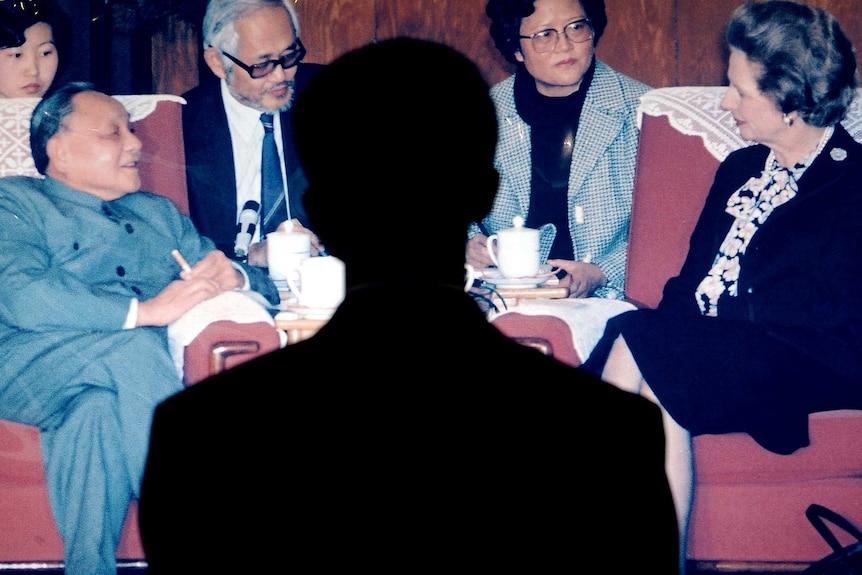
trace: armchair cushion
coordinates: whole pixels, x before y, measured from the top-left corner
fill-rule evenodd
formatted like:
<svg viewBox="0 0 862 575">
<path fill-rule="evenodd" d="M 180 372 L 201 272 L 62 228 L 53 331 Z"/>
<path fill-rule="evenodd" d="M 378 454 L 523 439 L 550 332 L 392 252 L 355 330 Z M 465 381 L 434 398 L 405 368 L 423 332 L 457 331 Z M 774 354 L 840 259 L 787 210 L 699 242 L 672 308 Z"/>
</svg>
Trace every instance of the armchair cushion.
<svg viewBox="0 0 862 575">
<path fill-rule="evenodd" d="M 0 419 L 0 572 L 4 563 L 26 564 L 31 563 L 59 565 L 63 559 L 63 543 L 53 519 L 47 492 L 38 428 Z M 126 562 L 139 561 L 144 557 L 139 534 L 136 502 L 131 503 L 117 550 L 117 557 Z"/>
<path fill-rule="evenodd" d="M 609 318 L 635 308 L 628 301 L 600 298 L 565 298 L 563 299 L 526 299 L 510 309 L 491 316 L 491 322 L 505 334 L 518 339 L 537 337 L 548 339 L 553 351 L 553 355 L 565 363 L 578 367 L 590 353 L 602 335 L 605 324 Z"/>
<path fill-rule="evenodd" d="M 568 324 L 563 320 L 552 315 L 531 315 L 514 312 L 502 314 L 492 319 L 491 323 L 507 336 L 521 343 L 539 348 L 542 352 L 555 358 L 564 363 L 577 367 L 582 363 L 582 359 L 573 345 L 572 333 Z"/>
</svg>

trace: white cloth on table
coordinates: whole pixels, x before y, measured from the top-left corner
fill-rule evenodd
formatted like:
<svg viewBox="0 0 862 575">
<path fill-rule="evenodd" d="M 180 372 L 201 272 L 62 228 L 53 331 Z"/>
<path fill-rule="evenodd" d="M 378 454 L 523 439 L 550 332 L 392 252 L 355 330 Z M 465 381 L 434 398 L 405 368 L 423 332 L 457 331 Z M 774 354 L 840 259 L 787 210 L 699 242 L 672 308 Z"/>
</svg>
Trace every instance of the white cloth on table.
<svg viewBox="0 0 862 575">
<path fill-rule="evenodd" d="M 274 319 L 268 310 L 266 301 L 256 292 L 236 290 L 222 293 L 197 305 L 177 320 L 168 326 L 169 347 L 178 373 L 182 379 L 184 372 L 184 350 L 208 325 L 214 322 L 224 320 L 246 323 L 265 322 L 274 326 Z M 279 332 L 282 347 L 286 344 L 286 334 Z"/>
<path fill-rule="evenodd" d="M 542 299 L 524 299 L 517 305 L 492 316 L 498 317 L 507 313 L 515 312 L 527 315 L 549 315 L 557 317 L 565 321 L 569 327 L 572 334 L 574 347 L 581 359 L 585 361 L 603 334 L 607 321 L 612 317 L 624 312 L 636 309 L 634 305 L 626 301 L 594 297 L 588 298 Z"/>
</svg>

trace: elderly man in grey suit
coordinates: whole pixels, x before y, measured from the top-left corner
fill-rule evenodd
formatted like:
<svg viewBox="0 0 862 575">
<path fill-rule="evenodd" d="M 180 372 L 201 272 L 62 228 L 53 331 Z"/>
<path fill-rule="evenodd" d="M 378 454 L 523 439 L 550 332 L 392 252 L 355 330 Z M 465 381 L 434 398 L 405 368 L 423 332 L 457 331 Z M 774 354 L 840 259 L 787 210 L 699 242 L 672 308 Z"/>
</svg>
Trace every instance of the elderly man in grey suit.
<svg viewBox="0 0 862 575">
<path fill-rule="evenodd" d="M 180 213 L 169 199 L 140 191 L 141 141 L 130 131 L 129 114 L 121 103 L 84 83 L 70 83 L 39 102 L 32 116 L 30 140 L 36 167 L 46 178 L 10 177 L 0 180 L 0 341 L 0 418 L 40 427 L 50 501 L 65 548 L 66 575 L 116 575 L 115 551 L 130 500 L 139 494 L 153 410 L 158 402 L 183 388 L 171 357 L 165 327 L 197 304 L 226 291 L 248 285 L 277 300 L 277 291 L 263 272 L 231 262 Z M 177 248 L 192 268 L 183 272 L 170 254 Z"/>
</svg>

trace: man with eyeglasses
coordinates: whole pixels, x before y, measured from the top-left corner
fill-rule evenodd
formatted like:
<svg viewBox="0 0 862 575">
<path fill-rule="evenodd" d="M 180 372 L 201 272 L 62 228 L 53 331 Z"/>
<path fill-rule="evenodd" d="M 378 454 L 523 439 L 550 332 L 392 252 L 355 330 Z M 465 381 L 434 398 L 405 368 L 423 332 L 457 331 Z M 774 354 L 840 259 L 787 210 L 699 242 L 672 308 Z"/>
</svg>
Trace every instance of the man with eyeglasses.
<svg viewBox="0 0 862 575">
<path fill-rule="evenodd" d="M 292 221 L 295 230 L 311 232 L 313 251 L 322 247 L 310 230 L 301 198 L 308 184 L 294 153 L 291 107 L 295 96 L 323 65 L 302 63 L 306 50 L 299 37 L 300 24 L 292 0 L 210 0 L 202 25 L 204 59 L 213 74 L 183 96 L 187 101 L 183 114 L 187 178 L 191 217 L 201 234 L 210 238 L 229 257 L 257 266 L 266 266 L 265 236 L 287 220 Z M 266 169 L 264 151 L 270 148 L 275 141 L 272 164 L 276 175 Z M 265 129 L 272 129 L 271 141 L 265 142 Z M 262 184 L 268 187 L 274 195 L 262 192 Z"/>
</svg>

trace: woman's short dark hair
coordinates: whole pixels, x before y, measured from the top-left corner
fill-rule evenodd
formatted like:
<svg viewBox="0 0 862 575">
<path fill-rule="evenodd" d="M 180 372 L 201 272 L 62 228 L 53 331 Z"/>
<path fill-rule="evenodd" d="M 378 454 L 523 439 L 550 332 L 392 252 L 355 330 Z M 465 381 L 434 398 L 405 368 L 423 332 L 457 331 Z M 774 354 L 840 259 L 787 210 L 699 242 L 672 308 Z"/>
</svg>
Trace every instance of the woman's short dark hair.
<svg viewBox="0 0 862 575">
<path fill-rule="evenodd" d="M 795 110 L 806 123 L 821 127 L 833 125 L 841 120 L 854 97 L 857 84 L 857 62 L 852 44 L 834 17 L 825 10 L 788 0 L 774 0 L 760 3 L 748 2 L 735 10 L 727 26 L 726 37 L 729 47 L 740 51 L 751 61 L 763 66 L 763 73 L 757 82 L 761 92 L 773 98 L 779 109 L 786 114 Z"/>
<path fill-rule="evenodd" d="M 506 60 L 512 63 L 516 62 L 515 55 L 520 49 L 520 27 L 522 19 L 531 15 L 534 11 L 535 0 L 489 0 L 486 6 L 486 14 L 491 19 L 490 32 L 497 48 Z M 593 28 L 593 45 L 596 46 L 608 23 L 604 0 L 579 0 L 582 7 Z"/>
<path fill-rule="evenodd" d="M 95 85 L 89 82 L 71 82 L 45 95 L 36 106 L 31 117 L 30 130 L 30 144 L 35 166 L 39 173 L 44 175 L 49 162 L 47 151 L 47 141 L 59 131 L 64 118 L 73 112 L 72 98 L 79 93 L 97 91 Z"/>
<path fill-rule="evenodd" d="M 55 39 L 55 44 L 59 44 L 57 36 L 63 36 L 69 28 L 69 22 L 64 12 L 51 0 L 0 0 L 0 49 L 22 46 L 25 41 L 25 31 L 30 27 L 40 22 L 44 22 L 51 26 Z M 59 50 L 64 50 L 65 46 L 58 46 Z"/>
</svg>

